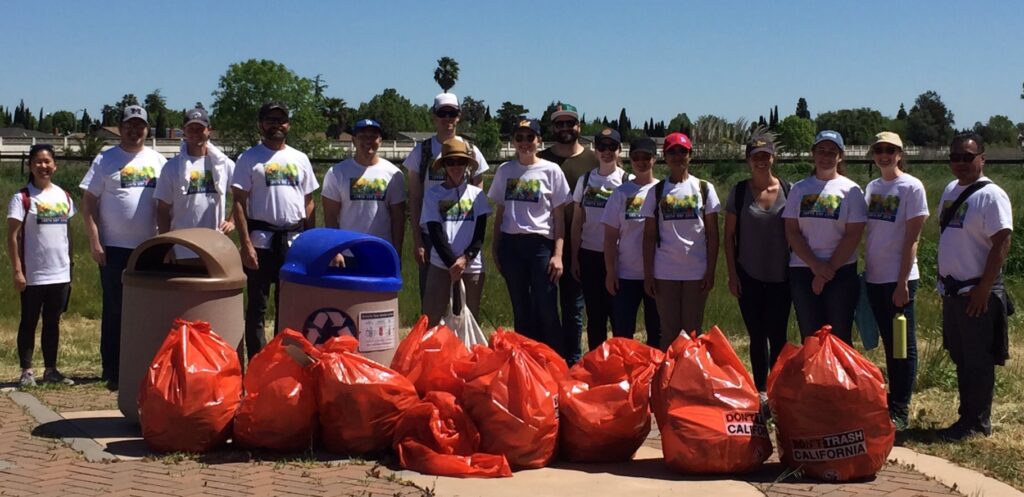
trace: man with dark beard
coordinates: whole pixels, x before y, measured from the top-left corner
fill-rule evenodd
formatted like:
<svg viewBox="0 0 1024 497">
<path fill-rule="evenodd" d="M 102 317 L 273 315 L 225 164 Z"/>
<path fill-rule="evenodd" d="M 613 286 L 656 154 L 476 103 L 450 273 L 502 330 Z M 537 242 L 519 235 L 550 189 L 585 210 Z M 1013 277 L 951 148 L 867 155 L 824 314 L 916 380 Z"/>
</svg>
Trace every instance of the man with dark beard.
<svg viewBox="0 0 1024 497">
<path fill-rule="evenodd" d="M 278 273 L 291 242 L 301 231 L 316 226 L 312 193 L 319 187 L 307 155 L 287 145 L 286 138 L 290 127 L 288 109 L 283 103 L 269 102 L 259 109 L 258 125 L 262 138 L 262 142 L 248 149 L 239 157 L 232 177 L 233 205 L 232 213 L 239 233 L 241 257 L 247 277 L 247 301 L 245 319 L 245 346 L 248 358 L 252 358 L 265 344 L 264 322 L 270 286 L 274 285 L 275 305 L 279 300 Z M 275 334 L 277 330 L 277 320 L 275 315 Z"/>
<path fill-rule="evenodd" d="M 559 103 L 551 116 L 551 121 L 556 143 L 539 153 L 538 157 L 559 164 L 570 186 L 576 185 L 580 177 L 599 166 L 599 159 L 593 150 L 584 147 L 578 140 L 581 130 L 577 109 L 571 104 Z M 559 287 L 562 331 L 564 340 L 563 348 L 559 351 L 571 366 L 581 358 L 581 342 L 583 326 L 583 298 L 579 282 L 574 279 L 568 270 L 559 279 Z M 563 255 L 563 267 L 567 268 L 571 267 L 571 250 L 564 250 Z M 573 214 L 573 207 L 571 203 L 566 209 L 566 226 L 571 225 Z M 565 236 L 565 247 L 571 246 L 570 234 L 567 229 Z"/>
</svg>

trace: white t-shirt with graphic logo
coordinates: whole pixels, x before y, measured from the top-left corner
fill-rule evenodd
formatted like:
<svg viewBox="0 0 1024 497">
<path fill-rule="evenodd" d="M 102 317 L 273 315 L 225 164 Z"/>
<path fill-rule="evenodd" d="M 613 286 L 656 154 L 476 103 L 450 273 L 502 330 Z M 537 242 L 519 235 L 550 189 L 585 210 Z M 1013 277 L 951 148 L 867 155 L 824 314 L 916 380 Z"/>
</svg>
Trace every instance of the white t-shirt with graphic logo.
<svg viewBox="0 0 1024 497">
<path fill-rule="evenodd" d="M 422 163 L 423 141 L 419 141 L 404 161 L 403 166 L 409 171 L 415 173 L 420 174 L 420 168 Z M 443 168 L 440 167 L 435 169 L 430 169 L 426 178 L 423 190 L 425 192 L 429 189 L 444 182 L 445 177 L 445 173 Z M 478 168 L 474 174 L 474 178 L 479 178 L 490 168 L 483 155 L 475 145 L 473 145 L 473 154 L 478 163 Z M 428 168 L 432 166 L 434 160 L 440 156 L 442 152 L 442 145 L 435 134 L 431 139 L 431 149 L 432 157 L 428 162 Z M 423 182 L 424 178 L 421 176 L 419 181 Z M 457 138 L 464 141 L 462 137 Z"/>
<path fill-rule="evenodd" d="M 263 221 L 279 228 L 300 222 L 306 218 L 305 196 L 314 192 L 319 185 L 307 155 L 287 145 L 281 150 L 272 150 L 261 143 L 248 149 L 238 158 L 232 177 L 232 186 L 248 193 L 247 210 L 247 218 Z M 256 230 L 249 233 L 254 248 L 269 249 L 273 233 Z"/>
<path fill-rule="evenodd" d="M 954 215 L 946 230 L 941 233 L 938 246 L 938 277 L 951 276 L 960 282 L 979 277 L 983 274 L 987 258 L 992 246 L 991 237 L 1004 229 L 1013 229 L 1011 204 L 1008 196 L 1004 190 L 993 183 L 976 191 L 963 202 Z M 940 215 L 943 209 L 953 204 L 967 186 L 959 185 L 956 179 L 947 185 L 942 195 L 936 212 Z M 959 291 L 964 294 L 974 286 L 968 286 Z M 942 284 L 939 280 L 939 289 L 942 293 Z M 983 177 L 978 180 L 988 180 Z"/>
<path fill-rule="evenodd" d="M 30 183 L 27 187 L 29 195 L 29 213 L 25 212 L 24 200 L 20 191 L 14 194 L 8 206 L 8 218 L 22 222 L 23 244 L 23 259 L 25 276 L 28 285 L 41 285 L 67 283 L 71 281 L 69 250 L 68 223 L 76 211 L 66 192 L 54 183 L 45 190 L 40 190 Z"/>
<path fill-rule="evenodd" d="M 876 284 L 898 282 L 904 242 L 906 238 L 906 220 L 929 215 L 924 186 L 920 180 L 908 174 L 903 174 L 890 181 L 878 178 L 870 182 L 866 187 L 867 215 L 865 252 L 866 282 Z M 909 280 L 919 280 L 919 272 L 917 262 L 915 257 L 909 275 Z"/>
<path fill-rule="evenodd" d="M 564 174 L 557 164 L 539 158 L 533 165 L 525 166 L 514 160 L 503 163 L 497 170 L 487 196 L 497 204 L 504 206 L 504 214 L 501 223 L 501 232 L 508 234 L 539 234 L 553 240 L 553 227 L 551 223 L 551 216 L 555 208 L 565 205 L 571 201 L 569 186 Z"/>
<path fill-rule="evenodd" d="M 584 187 L 583 183 L 588 175 L 584 174 L 579 179 L 573 190 L 573 200 L 585 209 L 585 221 L 582 226 L 581 241 L 581 248 L 592 251 L 603 252 L 604 227 L 601 221 L 604 210 L 612 192 L 627 180 L 624 169 L 617 167 L 607 176 L 600 175 L 597 169 L 590 171 L 588 184 Z"/>
<path fill-rule="evenodd" d="M 322 196 L 341 204 L 338 224 L 341 229 L 370 234 L 392 242 L 390 212 L 388 207 L 406 201 L 405 184 L 404 175 L 398 167 L 383 158 L 379 158 L 377 164 L 368 167 L 360 164 L 352 157 L 332 166 L 325 176 Z"/>
<path fill-rule="evenodd" d="M 643 265 L 643 242 L 645 218 L 641 212 L 649 191 L 659 182 L 655 181 L 647 185 L 639 186 L 629 180 L 616 189 L 611 195 L 603 210 L 601 223 L 619 230 L 618 251 L 618 275 L 619 279 L 644 280 Z"/>
<path fill-rule="evenodd" d="M 657 192 L 654 187 L 649 190 L 641 211 L 645 218 L 655 218 L 654 206 L 660 202 L 658 221 L 661 242 L 655 253 L 654 268 L 655 279 L 683 281 L 690 281 L 702 279 L 707 271 L 707 248 L 705 224 L 702 214 L 710 214 L 720 212 L 721 205 L 714 187 L 709 181 L 707 185 L 707 199 L 702 198 L 699 178 L 691 175 L 684 182 L 674 183 L 668 179 L 664 180 L 665 185 L 661 200 L 656 198 Z"/>
<path fill-rule="evenodd" d="M 492 213 L 486 197 L 480 187 L 464 184 L 450 190 L 442 184 L 437 185 L 424 192 L 424 209 L 421 216 L 421 229 L 426 232 L 428 222 L 437 222 L 442 224 L 453 253 L 457 257 L 463 254 L 472 242 L 479 217 Z M 465 273 L 483 273 L 482 256 L 479 252 L 468 264 Z M 444 263 L 435 248 L 431 250 L 430 261 L 432 265 L 444 269 L 449 268 Z"/>
<path fill-rule="evenodd" d="M 99 233 L 102 245 L 107 246 L 133 249 L 141 243 L 157 234 L 156 219 L 156 202 L 154 194 L 159 176 L 166 160 L 162 155 L 147 147 L 132 155 L 117 145 L 98 154 L 80 186 L 99 200 Z"/>
<path fill-rule="evenodd" d="M 234 162 L 226 160 L 224 173 L 220 178 L 221 185 L 216 185 L 211 163 L 206 159 L 211 156 L 195 157 L 179 154 L 165 164 L 155 192 L 156 199 L 170 205 L 172 209 L 171 230 L 198 227 L 217 229 L 226 217 L 226 196 L 234 169 Z"/>
<path fill-rule="evenodd" d="M 798 182 L 792 187 L 783 212 L 783 219 L 797 219 L 801 233 L 817 258 L 826 261 L 830 259 L 844 234 L 848 223 L 863 223 L 867 221 L 867 207 L 862 189 L 854 182 L 843 176 L 827 181 L 823 181 L 812 175 Z M 809 267 L 807 263 L 801 260 L 794 251 L 790 258 L 790 267 Z M 857 250 L 854 250 L 846 264 L 855 263 L 858 257 Z"/>
</svg>

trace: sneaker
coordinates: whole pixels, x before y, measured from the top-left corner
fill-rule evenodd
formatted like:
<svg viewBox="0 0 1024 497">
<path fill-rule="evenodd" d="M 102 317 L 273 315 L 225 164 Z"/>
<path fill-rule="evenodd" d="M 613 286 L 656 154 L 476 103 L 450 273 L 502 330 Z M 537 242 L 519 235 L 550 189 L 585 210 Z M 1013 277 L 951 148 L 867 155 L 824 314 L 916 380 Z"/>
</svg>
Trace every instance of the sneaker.
<svg viewBox="0 0 1024 497">
<path fill-rule="evenodd" d="M 19 384 L 21 388 L 32 387 L 36 387 L 37 383 L 35 379 L 34 374 L 31 370 L 23 370 L 19 380 Z"/>
<path fill-rule="evenodd" d="M 72 379 L 68 378 L 55 368 L 53 369 L 49 369 L 45 371 L 42 380 L 45 382 L 67 385 L 68 386 L 74 385 L 75 383 Z"/>
<path fill-rule="evenodd" d="M 937 435 L 940 440 L 946 442 L 958 442 L 979 436 L 988 436 L 984 431 L 968 425 L 960 420 L 949 427 L 944 429 L 938 430 Z"/>
<path fill-rule="evenodd" d="M 908 419 L 903 417 L 897 416 L 893 416 L 891 419 L 895 427 L 895 432 L 901 432 L 907 430 L 909 427 L 909 423 Z"/>
</svg>

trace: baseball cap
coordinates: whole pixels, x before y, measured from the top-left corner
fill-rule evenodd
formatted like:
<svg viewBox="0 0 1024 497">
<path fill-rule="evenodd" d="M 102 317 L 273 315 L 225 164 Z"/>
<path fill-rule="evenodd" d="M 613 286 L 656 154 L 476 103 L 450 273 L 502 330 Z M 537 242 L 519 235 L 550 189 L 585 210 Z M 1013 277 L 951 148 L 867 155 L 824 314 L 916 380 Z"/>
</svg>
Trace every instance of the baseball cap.
<svg viewBox="0 0 1024 497">
<path fill-rule="evenodd" d="M 458 110 L 460 109 L 459 100 L 455 94 L 445 92 L 435 96 L 432 110 L 436 111 L 444 107 L 450 107 Z"/>
<path fill-rule="evenodd" d="M 749 158 L 753 155 L 760 152 L 766 152 L 772 155 L 776 155 L 775 145 L 773 141 L 770 137 L 762 135 L 755 135 L 750 138 L 746 144 L 745 156 Z"/>
<path fill-rule="evenodd" d="M 289 117 L 289 110 L 286 104 L 279 102 L 268 102 L 261 106 L 258 113 L 258 117 L 261 121 L 269 113 L 274 110 L 280 110 L 285 113 L 286 118 Z"/>
<path fill-rule="evenodd" d="M 535 134 L 539 136 L 541 135 L 540 124 L 536 119 L 529 119 L 522 116 L 517 122 L 513 130 L 514 131 L 520 129 L 529 129 Z"/>
<path fill-rule="evenodd" d="M 442 143 L 442 150 L 441 154 L 433 163 L 432 167 L 435 168 L 441 167 L 444 159 L 452 157 L 460 157 L 468 159 L 470 163 L 469 167 L 471 171 L 475 171 L 478 166 L 478 163 L 468 144 L 464 140 L 457 138 L 451 138 Z"/>
<path fill-rule="evenodd" d="M 596 143 L 602 140 L 610 140 L 617 144 L 621 144 L 621 137 L 620 133 L 616 130 L 609 128 L 605 128 L 598 133 L 594 135 L 594 142 Z"/>
<path fill-rule="evenodd" d="M 382 129 L 380 123 L 372 119 L 362 119 L 357 121 L 354 126 L 354 133 L 358 133 L 362 129 L 370 127 L 375 128 L 381 133 Z"/>
<path fill-rule="evenodd" d="M 148 123 L 148 114 L 146 110 L 142 107 L 138 105 L 131 105 L 124 108 L 122 116 L 121 122 L 126 122 L 131 119 L 136 118 L 140 119 Z"/>
<path fill-rule="evenodd" d="M 630 154 L 637 151 L 648 153 L 653 156 L 656 155 L 656 144 L 654 140 L 645 136 L 643 137 L 635 138 L 630 143 Z"/>
<path fill-rule="evenodd" d="M 680 146 L 691 151 L 693 147 L 690 139 L 686 134 L 679 132 L 674 132 L 665 137 L 663 148 L 663 152 L 667 152 L 669 150 Z"/>
<path fill-rule="evenodd" d="M 185 126 L 194 123 L 200 123 L 206 127 L 210 127 L 210 122 L 208 114 L 206 110 L 202 108 L 194 108 L 186 113 L 186 119 Z"/>
<path fill-rule="evenodd" d="M 577 120 L 579 120 L 577 108 L 570 104 L 563 103 L 559 103 L 556 108 L 552 113 L 550 117 L 552 122 L 561 117 L 567 116 Z"/>
<path fill-rule="evenodd" d="M 818 133 L 812 146 L 812 149 L 818 144 L 824 141 L 830 141 L 836 144 L 840 151 L 846 152 L 843 137 L 839 132 L 832 130 L 824 130 Z"/>
<path fill-rule="evenodd" d="M 880 143 L 884 143 L 891 144 L 902 149 L 903 147 L 903 143 L 900 136 L 896 133 L 887 131 L 883 131 L 875 135 L 876 141 L 872 145 L 872 147 Z"/>
</svg>

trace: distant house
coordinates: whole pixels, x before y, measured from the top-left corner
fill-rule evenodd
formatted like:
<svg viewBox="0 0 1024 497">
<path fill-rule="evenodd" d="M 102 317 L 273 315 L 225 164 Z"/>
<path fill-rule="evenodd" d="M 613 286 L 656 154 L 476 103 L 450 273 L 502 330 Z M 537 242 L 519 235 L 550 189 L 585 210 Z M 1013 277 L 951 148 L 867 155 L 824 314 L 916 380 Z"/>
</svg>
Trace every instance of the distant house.
<svg viewBox="0 0 1024 497">
<path fill-rule="evenodd" d="M 402 141 L 410 141 L 421 142 L 434 136 L 437 133 L 431 132 L 421 132 L 403 131 L 397 133 L 397 140 Z"/>
<path fill-rule="evenodd" d="M 52 134 L 39 131 L 29 130 L 17 127 L 8 127 L 4 128 L 0 128 L 0 138 L 10 139 L 25 138 L 54 138 Z"/>
</svg>

